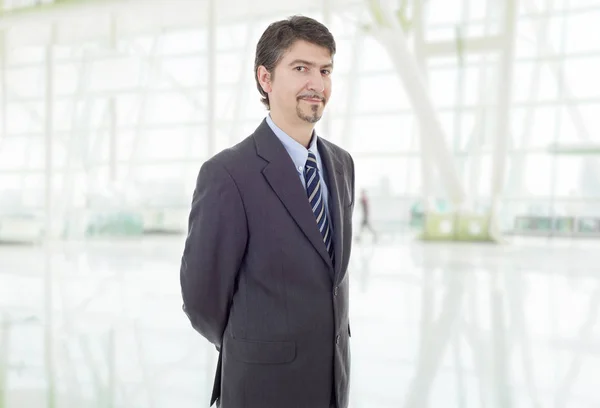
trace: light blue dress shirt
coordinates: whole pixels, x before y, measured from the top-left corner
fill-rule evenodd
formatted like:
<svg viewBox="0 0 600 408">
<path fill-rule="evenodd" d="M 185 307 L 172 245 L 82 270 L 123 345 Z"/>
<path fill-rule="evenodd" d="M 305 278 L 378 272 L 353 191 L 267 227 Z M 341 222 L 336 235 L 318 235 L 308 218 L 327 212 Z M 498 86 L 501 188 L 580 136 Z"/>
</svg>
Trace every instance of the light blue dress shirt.
<svg viewBox="0 0 600 408">
<path fill-rule="evenodd" d="M 301 182 L 306 191 L 306 182 L 304 176 L 304 172 L 309 150 L 316 156 L 322 191 L 326 209 L 329 219 L 330 228 L 333 232 L 333 225 L 328 203 L 329 203 L 329 192 L 326 181 L 326 174 L 317 146 L 318 135 L 314 131 L 313 136 L 308 149 L 288 135 L 273 122 L 269 114 L 266 118 L 267 123 L 281 142 L 293 161 Z"/>
</svg>

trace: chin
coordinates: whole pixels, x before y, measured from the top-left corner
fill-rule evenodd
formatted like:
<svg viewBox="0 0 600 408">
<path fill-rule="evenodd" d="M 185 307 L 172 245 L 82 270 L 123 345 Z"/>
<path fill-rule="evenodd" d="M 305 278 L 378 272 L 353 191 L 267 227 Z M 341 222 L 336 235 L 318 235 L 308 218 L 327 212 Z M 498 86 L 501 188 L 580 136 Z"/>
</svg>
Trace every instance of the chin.
<svg viewBox="0 0 600 408">
<path fill-rule="evenodd" d="M 314 116 L 302 116 L 299 118 L 305 122 L 313 124 L 318 122 L 321 119 L 321 115 L 316 116 L 312 115 Z"/>
<path fill-rule="evenodd" d="M 298 118 L 304 122 L 313 124 L 318 122 L 321 118 L 323 114 L 323 108 L 322 106 L 318 109 L 311 108 L 313 109 L 302 108 L 301 106 L 297 106 L 296 112 Z"/>
</svg>

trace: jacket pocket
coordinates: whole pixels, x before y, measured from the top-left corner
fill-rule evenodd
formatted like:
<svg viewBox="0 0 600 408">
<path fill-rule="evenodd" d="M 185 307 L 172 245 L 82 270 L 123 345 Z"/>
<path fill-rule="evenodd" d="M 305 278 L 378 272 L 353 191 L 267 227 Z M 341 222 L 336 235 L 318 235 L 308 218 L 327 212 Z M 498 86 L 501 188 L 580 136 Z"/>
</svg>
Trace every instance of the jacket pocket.
<svg viewBox="0 0 600 408">
<path fill-rule="evenodd" d="M 294 360 L 296 355 L 296 346 L 295 342 L 274 342 L 234 339 L 232 338 L 228 345 L 230 354 L 236 359 L 243 362 L 251 364 L 281 364 L 288 363 Z"/>
</svg>

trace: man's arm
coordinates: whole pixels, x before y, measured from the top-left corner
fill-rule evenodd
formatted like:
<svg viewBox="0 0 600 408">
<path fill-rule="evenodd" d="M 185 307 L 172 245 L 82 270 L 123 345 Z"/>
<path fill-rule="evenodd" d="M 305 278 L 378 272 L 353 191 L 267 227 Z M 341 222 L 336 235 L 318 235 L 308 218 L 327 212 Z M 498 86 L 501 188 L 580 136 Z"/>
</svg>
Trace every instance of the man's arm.
<svg viewBox="0 0 600 408">
<path fill-rule="evenodd" d="M 245 212 L 239 191 L 233 179 L 224 167 L 213 161 L 207 161 L 201 167 L 193 197 L 189 221 L 188 233 L 181 262 L 180 277 L 184 310 L 191 322 L 193 328 L 218 348 L 222 345 L 222 338 L 227 322 L 237 276 L 245 251 L 247 240 L 247 224 Z"/>
<path fill-rule="evenodd" d="M 351 175 L 352 195 L 352 202 L 354 205 L 355 201 L 355 168 L 354 161 L 351 155 L 349 155 L 351 167 Z"/>
</svg>

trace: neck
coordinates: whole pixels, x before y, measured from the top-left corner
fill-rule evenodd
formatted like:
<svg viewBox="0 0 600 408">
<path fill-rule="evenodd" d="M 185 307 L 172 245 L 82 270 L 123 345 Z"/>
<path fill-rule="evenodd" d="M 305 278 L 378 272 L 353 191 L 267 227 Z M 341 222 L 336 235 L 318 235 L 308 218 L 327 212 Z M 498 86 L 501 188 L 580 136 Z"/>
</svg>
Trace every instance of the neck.
<svg viewBox="0 0 600 408">
<path fill-rule="evenodd" d="M 279 128 L 296 141 L 308 149 L 311 140 L 314 128 L 314 124 L 303 121 L 301 119 L 291 120 L 286 119 L 284 115 L 279 114 L 276 112 L 271 111 L 270 114 L 273 121 Z"/>
</svg>

